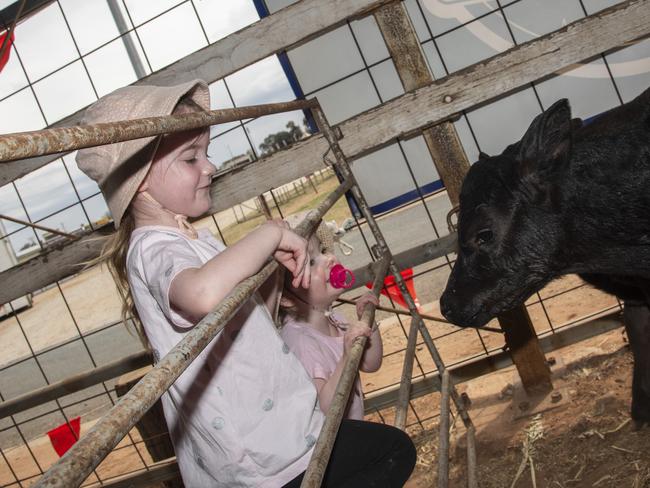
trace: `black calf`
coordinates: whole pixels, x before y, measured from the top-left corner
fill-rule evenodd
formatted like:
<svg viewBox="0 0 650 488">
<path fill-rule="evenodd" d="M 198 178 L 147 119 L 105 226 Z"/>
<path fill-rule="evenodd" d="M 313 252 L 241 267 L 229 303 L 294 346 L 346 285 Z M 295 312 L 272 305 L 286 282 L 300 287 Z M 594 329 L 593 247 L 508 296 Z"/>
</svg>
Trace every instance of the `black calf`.
<svg viewBox="0 0 650 488">
<path fill-rule="evenodd" d="M 632 101 L 599 116 L 588 125 L 571 118 L 568 100 L 560 100 L 534 120 L 520 141 L 510 146 L 500 156 L 490 157 L 482 154 L 470 170 L 463 184 L 460 199 L 458 258 L 441 299 L 441 311 L 450 321 L 464 326 L 479 327 L 499 314 L 521 304 L 533 293 L 554 279 L 568 273 L 577 273 L 588 282 L 624 300 L 626 325 L 634 357 L 632 416 L 637 424 L 650 423 L 650 89 Z"/>
</svg>

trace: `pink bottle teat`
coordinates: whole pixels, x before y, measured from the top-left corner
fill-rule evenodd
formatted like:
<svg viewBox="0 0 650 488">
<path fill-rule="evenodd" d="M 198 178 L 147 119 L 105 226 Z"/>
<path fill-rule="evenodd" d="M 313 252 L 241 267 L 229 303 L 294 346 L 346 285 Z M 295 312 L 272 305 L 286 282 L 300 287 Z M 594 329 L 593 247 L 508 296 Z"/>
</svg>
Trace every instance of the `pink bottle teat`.
<svg viewBox="0 0 650 488">
<path fill-rule="evenodd" d="M 355 281 L 355 277 L 352 271 L 346 268 L 342 264 L 337 264 L 332 267 L 330 274 L 330 283 L 333 287 L 338 289 L 342 288 L 346 289 L 350 288 L 354 285 Z"/>
</svg>

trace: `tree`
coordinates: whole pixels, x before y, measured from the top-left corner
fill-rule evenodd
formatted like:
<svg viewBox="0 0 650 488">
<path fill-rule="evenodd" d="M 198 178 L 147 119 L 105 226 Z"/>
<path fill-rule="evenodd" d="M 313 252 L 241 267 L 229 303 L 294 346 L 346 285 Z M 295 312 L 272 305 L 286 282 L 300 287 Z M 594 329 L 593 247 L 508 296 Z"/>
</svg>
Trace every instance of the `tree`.
<svg viewBox="0 0 650 488">
<path fill-rule="evenodd" d="M 303 136 L 303 132 L 301 128 L 292 121 L 290 121 L 286 124 L 286 128 L 290 131 L 289 132 L 294 142 L 300 140 Z"/>
<path fill-rule="evenodd" d="M 301 128 L 291 121 L 287 125 L 288 131 L 280 131 L 276 133 L 269 134 L 259 146 L 260 151 L 265 155 L 267 155 L 287 147 L 291 145 L 302 138 L 303 133 Z"/>
</svg>

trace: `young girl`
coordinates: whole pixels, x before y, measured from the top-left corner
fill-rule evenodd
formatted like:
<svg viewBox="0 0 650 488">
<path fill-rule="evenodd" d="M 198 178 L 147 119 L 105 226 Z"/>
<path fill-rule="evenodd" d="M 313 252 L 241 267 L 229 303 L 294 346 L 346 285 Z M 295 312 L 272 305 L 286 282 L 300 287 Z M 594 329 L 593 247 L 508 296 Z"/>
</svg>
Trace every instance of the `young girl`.
<svg viewBox="0 0 650 488">
<path fill-rule="evenodd" d="M 300 288 L 287 281 L 280 301 L 281 321 L 281 336 L 306 369 L 318 391 L 319 405 L 323 412 L 327 413 L 354 340 L 360 336 L 369 337 L 360 364 L 361 372 L 376 372 L 381 365 L 383 348 L 380 334 L 377 328 L 373 331 L 361 320 L 347 322 L 342 315 L 332 311 L 333 302 L 348 288 L 352 286 L 354 278 L 351 272 L 342 267 L 333 252 L 333 235 L 325 223 L 321 222 L 309 242 L 311 281 L 308 289 Z M 346 418 L 362 420 L 364 416 L 363 398 L 360 380 L 357 376 L 346 412 Z M 356 303 L 357 315 L 360 319 L 367 302 L 378 304 L 377 298 L 369 293 L 362 296 Z M 305 215 L 296 215 L 289 218 L 290 223 L 297 223 Z"/>
<path fill-rule="evenodd" d="M 82 150 L 76 156 L 80 168 L 100 185 L 118 230 L 101 255 L 109 264 L 125 302 L 123 314 L 130 314 L 142 325 L 141 334 L 157 361 L 243 280 L 259 271 L 271 255 L 288 269 L 294 288 L 308 287 L 311 279 L 306 240 L 274 222 L 263 225 L 227 249 L 206 230 L 195 231 L 187 219 L 205 214 L 211 205 L 210 185 L 215 169 L 206 156 L 210 133 L 207 129 L 140 139 Z M 162 396 L 163 408 L 185 487 L 228 486 L 292 486 L 303 476 L 324 418 L 317 405 L 317 394 L 306 372 L 276 332 L 266 304 L 275 303 L 274 294 L 267 285 L 265 294 L 256 293 Z M 387 486 L 400 486 L 408 477 L 415 462 L 413 444 L 400 430 L 385 428 L 379 431 L 382 448 L 365 452 L 368 436 L 342 425 L 326 476 L 325 486 L 371 486 L 363 483 L 377 480 Z M 87 110 L 84 122 L 88 124 L 209 110 L 210 106 L 208 86 L 200 80 L 170 87 L 134 86 L 123 88 L 99 100 Z M 349 462 L 346 450 L 352 448 L 365 453 Z"/>
</svg>

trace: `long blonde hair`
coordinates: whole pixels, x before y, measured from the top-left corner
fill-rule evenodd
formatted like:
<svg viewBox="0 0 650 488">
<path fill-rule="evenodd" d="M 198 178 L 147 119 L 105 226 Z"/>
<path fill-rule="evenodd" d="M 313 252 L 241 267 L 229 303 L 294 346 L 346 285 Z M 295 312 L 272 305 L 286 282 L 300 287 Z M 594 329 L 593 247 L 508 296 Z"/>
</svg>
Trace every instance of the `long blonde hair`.
<svg viewBox="0 0 650 488">
<path fill-rule="evenodd" d="M 128 324 L 128 318 L 131 317 L 139 338 L 146 350 L 151 349 L 132 295 L 128 280 L 126 260 L 131 236 L 135 228 L 135 222 L 129 206 L 122 217 L 121 224 L 115 232 L 107 237 L 99 256 L 87 263 L 87 267 L 98 264 L 105 263 L 115 283 L 122 302 L 121 319 L 124 324 Z M 172 113 L 181 113 L 203 111 L 203 108 L 187 95 L 178 102 Z"/>
<path fill-rule="evenodd" d="M 134 219 L 128 208 L 122 219 L 120 227 L 114 233 L 108 237 L 96 262 L 105 262 L 110 273 L 113 278 L 122 302 L 121 318 L 123 323 L 126 324 L 130 315 L 136 331 L 143 345 L 148 350 L 150 346 L 134 301 L 128 281 L 126 261 L 131 235 L 135 227 Z"/>
</svg>

